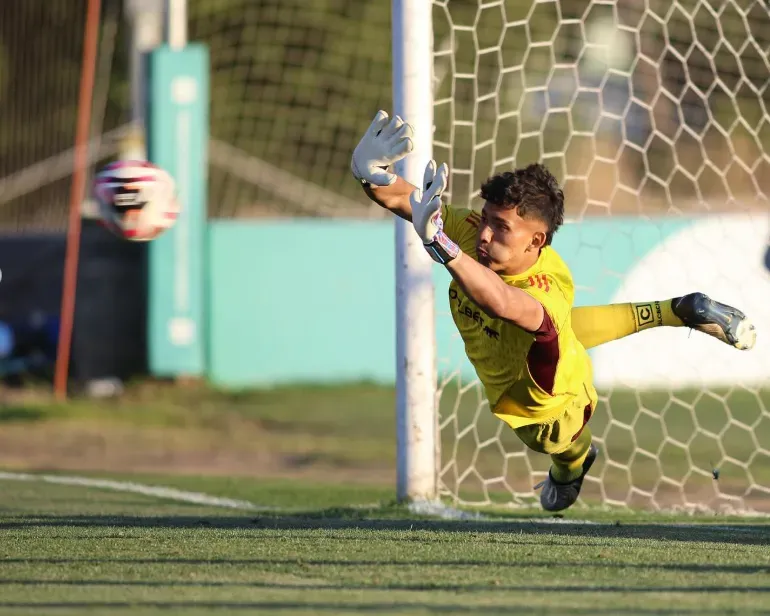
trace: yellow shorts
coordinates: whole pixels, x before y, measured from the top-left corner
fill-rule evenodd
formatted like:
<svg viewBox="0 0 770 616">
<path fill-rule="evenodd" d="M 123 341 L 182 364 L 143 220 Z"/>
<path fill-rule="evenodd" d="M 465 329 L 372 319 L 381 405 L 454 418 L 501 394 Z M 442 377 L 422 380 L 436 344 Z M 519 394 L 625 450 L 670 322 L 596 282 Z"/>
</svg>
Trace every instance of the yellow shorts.
<svg viewBox="0 0 770 616">
<path fill-rule="evenodd" d="M 513 429 L 517 436 L 531 449 L 537 452 L 548 454 L 560 454 L 569 448 L 575 440 L 579 437 L 593 413 L 593 406 L 589 403 L 588 405 L 576 404 L 569 405 L 563 412 L 541 423 L 535 423 Z"/>
</svg>

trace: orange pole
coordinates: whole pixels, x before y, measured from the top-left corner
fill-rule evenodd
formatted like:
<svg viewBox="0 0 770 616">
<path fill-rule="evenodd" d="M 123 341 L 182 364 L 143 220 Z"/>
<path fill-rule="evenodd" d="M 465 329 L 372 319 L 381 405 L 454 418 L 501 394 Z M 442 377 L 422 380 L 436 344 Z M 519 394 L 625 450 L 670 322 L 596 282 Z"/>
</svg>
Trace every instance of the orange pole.
<svg viewBox="0 0 770 616">
<path fill-rule="evenodd" d="M 57 400 L 65 400 L 67 396 L 68 371 L 71 351 L 72 331 L 73 327 L 81 228 L 80 208 L 85 195 L 85 188 L 88 159 L 88 141 L 91 118 L 92 95 L 95 80 L 101 0 L 88 0 L 85 26 L 83 56 L 81 73 L 76 131 L 73 179 L 71 187 L 69 221 L 67 233 L 60 324 L 54 382 L 54 390 Z"/>
</svg>

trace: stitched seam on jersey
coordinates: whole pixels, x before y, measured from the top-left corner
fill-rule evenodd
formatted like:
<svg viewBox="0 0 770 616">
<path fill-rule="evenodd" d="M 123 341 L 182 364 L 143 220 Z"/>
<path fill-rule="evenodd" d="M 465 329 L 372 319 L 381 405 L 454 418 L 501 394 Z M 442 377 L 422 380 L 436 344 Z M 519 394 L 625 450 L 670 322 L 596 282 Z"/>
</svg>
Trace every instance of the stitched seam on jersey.
<svg viewBox="0 0 770 616">
<path fill-rule="evenodd" d="M 559 284 L 556 283 L 555 277 L 551 276 L 550 279 L 552 281 L 551 286 L 551 290 L 558 289 L 559 293 L 564 301 L 567 305 L 569 309 L 566 311 L 564 319 L 560 324 L 554 319 L 552 317 L 552 321 L 558 333 L 560 333 L 570 318 L 572 307 L 566 295 Z"/>
<path fill-rule="evenodd" d="M 558 288 L 561 296 L 569 308 L 567 311 L 563 321 L 559 322 L 550 315 L 552 322 L 558 333 L 561 333 L 564 326 L 569 320 L 572 308 L 566 296 L 558 285 L 554 283 L 551 285 L 551 289 Z M 518 287 L 539 303 L 544 306 L 537 294 L 529 292 L 536 290 L 545 293 L 542 289 L 538 289 L 529 284 L 528 280 L 524 280 L 528 285 L 524 287 Z M 551 278 L 552 282 L 554 279 L 552 276 Z"/>
<path fill-rule="evenodd" d="M 580 428 L 572 437 L 570 442 L 573 443 L 578 439 L 586 427 L 593 414 L 593 410 L 590 403 L 583 409 L 583 422 Z"/>
<path fill-rule="evenodd" d="M 569 404 L 571 404 L 574 398 L 573 394 L 564 394 L 568 399 L 564 406 L 557 407 L 549 413 L 544 413 L 542 417 L 539 415 L 536 417 L 529 415 L 520 415 L 513 413 L 506 413 L 497 408 L 501 400 L 505 397 L 512 401 L 507 389 L 498 399 L 494 406 L 490 405 L 493 414 L 499 417 L 505 416 L 512 417 L 527 421 L 521 427 L 533 425 L 543 425 L 551 423 L 563 415 Z"/>
</svg>

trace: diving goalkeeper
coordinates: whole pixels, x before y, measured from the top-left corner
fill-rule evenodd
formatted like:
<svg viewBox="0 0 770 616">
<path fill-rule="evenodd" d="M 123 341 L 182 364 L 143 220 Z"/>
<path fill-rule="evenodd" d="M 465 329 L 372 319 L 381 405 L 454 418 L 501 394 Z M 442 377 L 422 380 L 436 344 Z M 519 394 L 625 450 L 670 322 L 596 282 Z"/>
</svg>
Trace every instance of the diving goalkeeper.
<svg viewBox="0 0 770 616">
<path fill-rule="evenodd" d="M 552 462 L 548 477 L 541 485 L 540 503 L 547 512 L 568 509 L 577 499 L 585 477 L 599 453 L 587 424 L 598 403 L 587 349 L 658 325 L 697 329 L 739 349 L 750 349 L 755 343 L 755 329 L 742 312 L 697 293 L 662 301 L 573 308 L 574 288 L 571 272 L 550 243 L 564 220 L 564 195 L 556 180 L 541 163 L 492 176 L 480 187 L 484 205 L 480 214 L 468 209 L 454 209 L 440 203 L 447 184 L 448 168 L 430 161 L 426 168 L 422 186 L 418 188 L 389 171 L 389 166 L 412 151 L 412 127 L 380 110 L 353 153 L 351 167 L 369 197 L 385 209 L 412 223 L 431 258 L 447 268 L 453 279 L 448 289 L 452 318 L 463 339 L 467 355 L 485 389 L 492 413 L 509 425 L 529 448 L 550 455 Z"/>
</svg>

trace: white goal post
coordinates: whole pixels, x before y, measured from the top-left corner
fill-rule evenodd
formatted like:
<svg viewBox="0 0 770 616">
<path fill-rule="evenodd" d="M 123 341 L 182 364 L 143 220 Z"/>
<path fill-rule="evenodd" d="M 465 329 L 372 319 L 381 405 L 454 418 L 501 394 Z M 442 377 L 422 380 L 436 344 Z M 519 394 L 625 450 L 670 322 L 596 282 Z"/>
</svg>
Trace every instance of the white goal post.
<svg viewBox="0 0 770 616">
<path fill-rule="evenodd" d="M 437 496 L 438 426 L 436 407 L 436 359 L 434 293 L 432 275 L 433 266 L 411 224 L 396 218 L 396 336 L 397 386 L 397 499 L 402 500 L 432 500 Z M 393 113 L 401 116 L 415 127 L 415 150 L 396 166 L 397 173 L 413 184 L 420 185 L 426 164 L 432 157 L 433 101 L 432 0 L 392 0 L 393 56 Z"/>
</svg>

